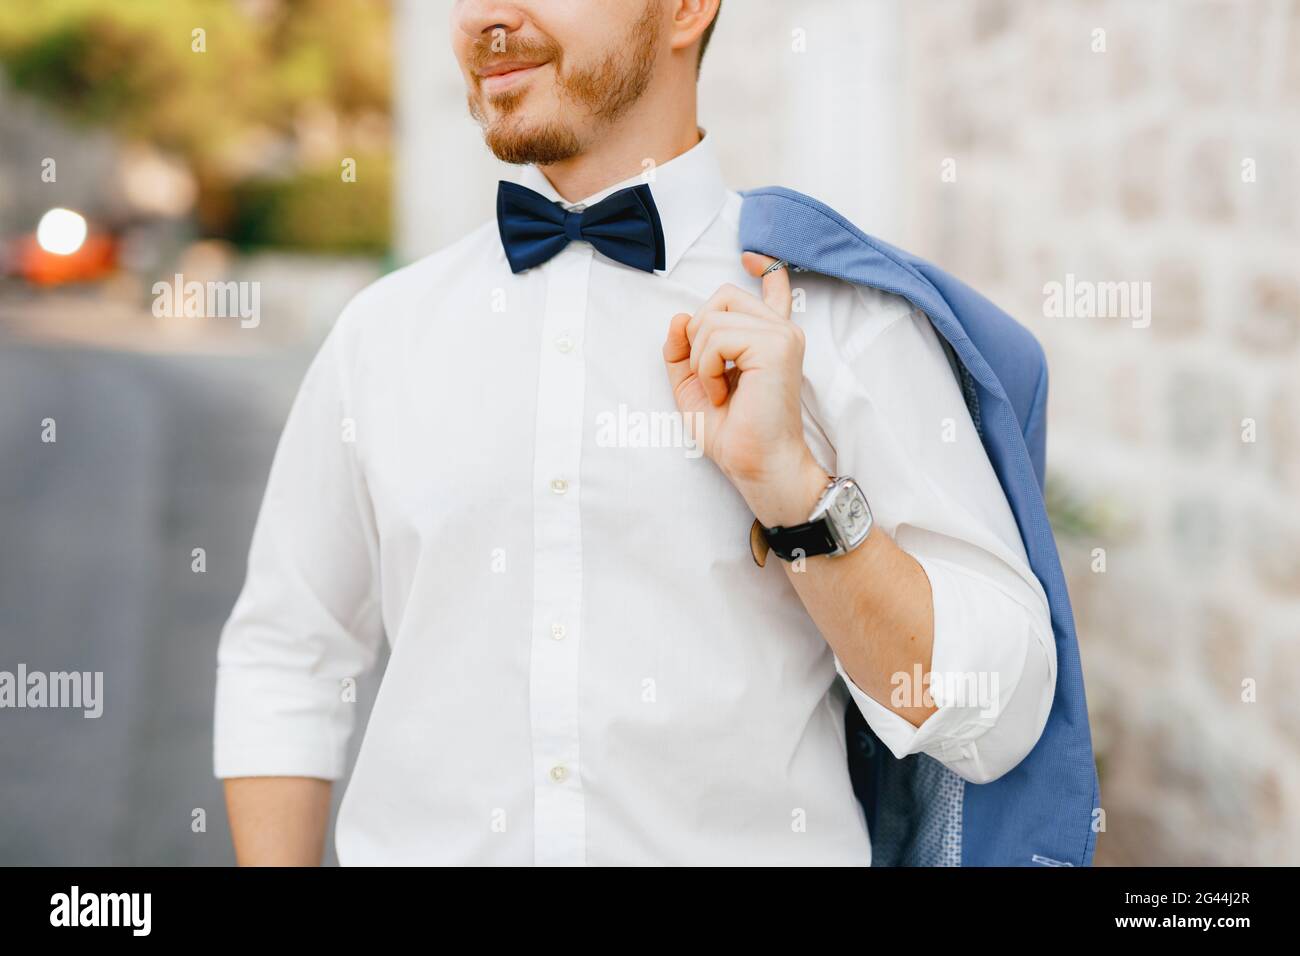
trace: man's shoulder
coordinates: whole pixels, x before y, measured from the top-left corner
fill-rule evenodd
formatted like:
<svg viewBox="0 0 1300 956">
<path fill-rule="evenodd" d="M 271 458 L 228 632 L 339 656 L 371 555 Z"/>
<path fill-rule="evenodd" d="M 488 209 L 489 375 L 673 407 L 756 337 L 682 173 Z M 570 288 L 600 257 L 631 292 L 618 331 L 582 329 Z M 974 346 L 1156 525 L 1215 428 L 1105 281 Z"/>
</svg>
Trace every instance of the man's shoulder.
<svg viewBox="0 0 1300 956">
<path fill-rule="evenodd" d="M 842 350 L 854 354 L 899 320 L 917 314 L 917 308 L 901 295 L 870 285 L 865 285 L 815 271 L 800 271 L 791 275 L 791 284 L 796 296 L 796 310 L 801 313 L 801 324 L 814 335 L 830 335 Z M 728 189 L 728 196 L 719 216 L 719 224 L 738 249 L 742 249 L 744 242 L 740 229 L 742 208 L 747 200 L 744 193 Z"/>
<path fill-rule="evenodd" d="M 435 306 L 457 290 L 471 285 L 480 290 L 485 281 L 493 281 L 493 271 L 500 271 L 501 282 L 511 276 L 499 243 L 496 219 L 490 219 L 452 243 L 383 276 L 361 289 L 348 303 L 338 321 L 355 329 L 401 321 L 406 316 L 421 316 L 425 321 L 444 312 Z"/>
</svg>

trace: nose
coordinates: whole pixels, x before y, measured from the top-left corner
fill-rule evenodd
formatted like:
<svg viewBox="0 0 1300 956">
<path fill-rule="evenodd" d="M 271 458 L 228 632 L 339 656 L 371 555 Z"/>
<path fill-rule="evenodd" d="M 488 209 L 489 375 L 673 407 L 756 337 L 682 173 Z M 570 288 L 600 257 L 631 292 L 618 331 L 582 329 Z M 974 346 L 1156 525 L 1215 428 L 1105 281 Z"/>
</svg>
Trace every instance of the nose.
<svg viewBox="0 0 1300 956">
<path fill-rule="evenodd" d="M 462 0 L 455 7 L 453 15 L 456 27 L 460 30 L 471 40 L 489 37 L 495 29 L 502 29 L 507 35 L 521 29 L 525 18 L 519 4 L 502 0 Z"/>
</svg>

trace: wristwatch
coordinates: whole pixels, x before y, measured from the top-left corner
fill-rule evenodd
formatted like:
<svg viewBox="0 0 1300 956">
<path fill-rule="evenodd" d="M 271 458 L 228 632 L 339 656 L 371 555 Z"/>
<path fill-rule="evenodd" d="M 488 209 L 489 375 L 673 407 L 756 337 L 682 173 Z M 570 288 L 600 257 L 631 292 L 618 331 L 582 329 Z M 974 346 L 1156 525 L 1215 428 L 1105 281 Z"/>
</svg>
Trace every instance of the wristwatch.
<svg viewBox="0 0 1300 956">
<path fill-rule="evenodd" d="M 868 536 L 874 521 L 869 505 L 859 485 L 852 478 L 831 476 L 807 522 L 799 525 L 767 528 L 755 518 L 750 535 L 751 553 L 756 564 L 764 567 L 768 549 L 787 562 L 797 558 L 821 555 L 837 556 L 855 550 Z"/>
</svg>

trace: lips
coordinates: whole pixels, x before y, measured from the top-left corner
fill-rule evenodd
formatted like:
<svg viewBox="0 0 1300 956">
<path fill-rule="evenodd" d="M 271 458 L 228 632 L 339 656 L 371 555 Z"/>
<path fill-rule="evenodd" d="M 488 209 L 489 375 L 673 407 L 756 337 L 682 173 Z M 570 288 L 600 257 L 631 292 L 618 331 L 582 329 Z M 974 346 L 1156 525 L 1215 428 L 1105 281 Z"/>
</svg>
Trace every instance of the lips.
<svg viewBox="0 0 1300 956">
<path fill-rule="evenodd" d="M 500 75 L 541 65 L 544 61 L 501 61 L 477 71 L 479 77 L 486 77 Z"/>
<path fill-rule="evenodd" d="M 503 61 L 476 71 L 483 89 L 488 95 L 500 92 L 522 82 L 535 73 L 546 62 Z"/>
</svg>

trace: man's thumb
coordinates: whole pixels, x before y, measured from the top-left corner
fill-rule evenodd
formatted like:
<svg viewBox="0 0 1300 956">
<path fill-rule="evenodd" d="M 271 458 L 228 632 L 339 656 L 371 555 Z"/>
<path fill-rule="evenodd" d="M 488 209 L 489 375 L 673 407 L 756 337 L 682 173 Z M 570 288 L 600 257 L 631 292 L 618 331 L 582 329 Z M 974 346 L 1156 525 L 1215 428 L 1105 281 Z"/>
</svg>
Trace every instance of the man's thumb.
<svg viewBox="0 0 1300 956">
<path fill-rule="evenodd" d="M 791 317 L 792 294 L 789 275 L 789 267 L 782 260 L 752 252 L 743 252 L 742 257 L 742 264 L 751 276 L 762 277 L 762 297 L 765 303 L 782 317 L 787 319 Z M 779 267 L 768 271 L 771 266 L 778 261 L 782 263 Z"/>
</svg>

